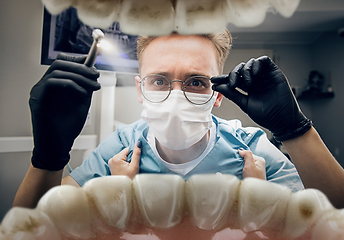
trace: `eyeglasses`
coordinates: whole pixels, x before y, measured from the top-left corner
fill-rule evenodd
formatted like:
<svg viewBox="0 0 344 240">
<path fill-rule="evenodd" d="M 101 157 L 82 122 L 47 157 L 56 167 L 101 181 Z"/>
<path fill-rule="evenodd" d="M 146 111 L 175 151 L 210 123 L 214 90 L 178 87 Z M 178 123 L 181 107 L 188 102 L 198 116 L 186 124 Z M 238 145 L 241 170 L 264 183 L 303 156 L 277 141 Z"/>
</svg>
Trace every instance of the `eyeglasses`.
<svg viewBox="0 0 344 240">
<path fill-rule="evenodd" d="M 151 102 L 156 103 L 163 102 L 168 98 L 171 93 L 172 89 L 172 82 L 178 82 L 182 83 L 182 90 L 186 99 L 193 104 L 197 105 L 201 105 L 205 104 L 210 101 L 214 94 L 214 92 L 211 87 L 212 85 L 210 78 L 203 76 L 193 76 L 188 78 L 184 81 L 180 80 L 175 80 L 171 81 L 166 77 L 162 75 L 156 74 L 146 76 L 139 81 L 141 87 L 141 91 L 144 98 Z"/>
</svg>

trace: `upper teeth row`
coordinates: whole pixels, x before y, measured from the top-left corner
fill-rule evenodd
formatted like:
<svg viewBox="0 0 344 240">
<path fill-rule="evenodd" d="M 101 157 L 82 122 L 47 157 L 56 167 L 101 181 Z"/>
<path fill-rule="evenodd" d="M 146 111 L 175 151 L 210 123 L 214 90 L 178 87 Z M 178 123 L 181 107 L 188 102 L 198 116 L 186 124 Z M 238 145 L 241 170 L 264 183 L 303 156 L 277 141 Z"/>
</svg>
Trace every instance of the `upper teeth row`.
<svg viewBox="0 0 344 240">
<path fill-rule="evenodd" d="M 314 189 L 310 189 L 294 193 L 284 186 L 253 178 L 247 178 L 242 181 L 232 175 L 194 175 L 187 182 L 177 175 L 157 175 L 139 174 L 132 180 L 124 176 L 109 176 L 90 180 L 81 188 L 65 185 L 56 187 L 47 192 L 40 200 L 36 209 L 12 208 L 6 215 L 0 227 L 0 239 L 44 239 L 59 240 L 66 237 L 76 237 L 86 239 L 106 234 L 121 235 L 124 231 L 131 232 L 140 232 L 138 225 L 143 225 L 157 229 L 168 229 L 174 227 L 171 233 L 188 220 L 190 226 L 196 226 L 200 229 L 211 231 L 219 231 L 226 228 L 239 229 L 245 232 L 260 231 L 266 236 L 292 239 L 303 237 L 314 240 L 327 239 L 342 239 L 344 232 L 344 210 L 334 209 L 323 193 Z"/>
<path fill-rule="evenodd" d="M 77 8 L 80 20 L 91 27 L 107 28 L 115 21 L 119 22 L 124 33 L 138 35 L 165 35 L 175 31 L 181 34 L 200 34 L 220 32 L 226 28 L 227 23 L 231 22 L 240 27 L 250 27 L 259 25 L 264 21 L 265 15 L 268 8 L 273 7 L 282 15 L 286 17 L 290 17 L 299 5 L 300 0 L 198 0 L 104 0 L 41 0 L 51 14 L 57 14 L 69 7 L 73 6 Z"/>
</svg>

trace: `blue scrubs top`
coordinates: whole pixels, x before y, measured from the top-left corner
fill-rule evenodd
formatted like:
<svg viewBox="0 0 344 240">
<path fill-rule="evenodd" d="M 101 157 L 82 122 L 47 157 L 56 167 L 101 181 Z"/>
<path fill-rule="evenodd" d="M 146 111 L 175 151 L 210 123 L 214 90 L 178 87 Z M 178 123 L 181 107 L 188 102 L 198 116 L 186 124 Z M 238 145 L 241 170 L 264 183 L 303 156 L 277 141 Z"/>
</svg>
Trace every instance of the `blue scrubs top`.
<svg viewBox="0 0 344 240">
<path fill-rule="evenodd" d="M 296 169 L 286 156 L 275 147 L 268 139 L 264 131 L 258 128 L 252 127 L 242 127 L 240 120 L 227 121 L 213 116 L 213 120 L 216 126 L 216 137 L 214 147 L 198 165 L 184 176 L 185 181 L 193 174 L 219 173 L 235 175 L 241 180 L 244 163 L 243 158 L 239 155 L 238 150 L 240 148 L 251 150 L 253 154 L 264 158 L 266 162 L 266 171 L 267 181 L 285 185 L 293 191 L 297 191 L 304 188 Z M 129 125 L 121 125 L 105 140 L 101 143 L 81 165 L 71 172 L 70 176 L 81 186 L 87 181 L 93 178 L 109 175 L 111 174 L 108 164 L 108 160 L 125 148 L 129 147 L 128 161 L 131 161 L 132 152 L 135 145 L 139 139 L 142 143 L 141 156 L 139 173 L 160 173 L 177 174 L 162 164 L 149 145 L 146 138 L 149 128 L 146 122 L 141 119 Z"/>
</svg>

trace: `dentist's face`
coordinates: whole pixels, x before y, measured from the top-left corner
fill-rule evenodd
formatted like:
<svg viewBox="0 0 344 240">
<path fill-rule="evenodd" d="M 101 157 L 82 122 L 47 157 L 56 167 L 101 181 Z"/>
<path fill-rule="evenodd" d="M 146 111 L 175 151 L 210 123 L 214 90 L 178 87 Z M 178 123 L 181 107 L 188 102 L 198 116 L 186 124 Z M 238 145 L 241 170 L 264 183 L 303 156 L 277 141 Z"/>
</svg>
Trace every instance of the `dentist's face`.
<svg viewBox="0 0 344 240">
<path fill-rule="evenodd" d="M 170 81 L 177 79 L 184 81 L 186 79 L 191 76 L 205 76 L 210 78 L 219 74 L 217 59 L 216 50 L 210 40 L 200 36 L 189 36 L 174 34 L 171 35 L 159 37 L 150 42 L 143 53 L 140 69 L 141 78 L 152 74 L 158 74 L 166 76 Z M 142 96 L 139 83 L 137 82 L 140 80 L 137 76 L 136 83 L 139 100 L 142 104 Z M 219 107 L 223 96 L 219 93 L 214 106 Z M 173 89 L 182 89 L 182 84 L 176 81 L 173 85 Z"/>
</svg>

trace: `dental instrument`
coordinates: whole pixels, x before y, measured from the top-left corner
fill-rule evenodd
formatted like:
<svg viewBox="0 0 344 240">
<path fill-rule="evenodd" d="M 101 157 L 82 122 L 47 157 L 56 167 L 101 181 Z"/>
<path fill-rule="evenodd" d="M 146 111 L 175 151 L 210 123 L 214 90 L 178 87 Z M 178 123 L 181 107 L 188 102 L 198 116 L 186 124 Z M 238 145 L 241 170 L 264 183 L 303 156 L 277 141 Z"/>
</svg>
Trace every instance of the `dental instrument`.
<svg viewBox="0 0 344 240">
<path fill-rule="evenodd" d="M 92 32 L 93 42 L 90 49 L 84 64 L 89 67 L 92 67 L 94 64 L 96 60 L 97 56 L 99 52 L 99 45 L 100 41 L 104 38 L 104 34 L 100 29 L 96 29 Z"/>
</svg>

